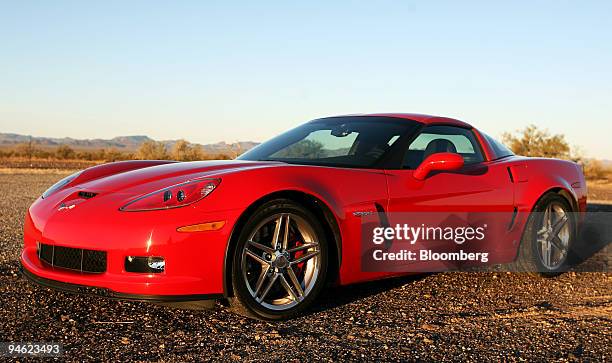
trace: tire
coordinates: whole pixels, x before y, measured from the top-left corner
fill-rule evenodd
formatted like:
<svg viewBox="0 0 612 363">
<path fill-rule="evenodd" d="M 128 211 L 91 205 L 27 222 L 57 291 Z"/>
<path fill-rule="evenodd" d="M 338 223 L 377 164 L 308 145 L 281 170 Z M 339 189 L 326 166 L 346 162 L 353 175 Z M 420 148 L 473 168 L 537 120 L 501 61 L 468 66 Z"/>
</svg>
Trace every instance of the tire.
<svg viewBox="0 0 612 363">
<path fill-rule="evenodd" d="M 514 271 L 541 275 L 545 277 L 555 277 L 565 272 L 571 267 L 574 257 L 572 251 L 577 235 L 577 223 L 574 212 L 566 199 L 555 193 L 550 193 L 542 197 L 535 207 L 528 220 L 521 243 L 517 260 L 514 265 Z M 555 234 L 557 227 L 561 228 L 559 232 Z M 563 214 L 567 218 L 564 223 Z M 552 214 L 552 221 L 548 221 Z M 553 242 L 546 242 L 549 238 Z M 551 254 L 547 253 L 551 249 Z"/>
<path fill-rule="evenodd" d="M 328 267 L 328 245 L 321 222 L 307 209 L 291 200 L 285 199 L 277 199 L 266 203 L 259 207 L 241 230 L 232 258 L 232 275 L 233 297 L 229 299 L 230 310 L 239 314 L 262 320 L 284 320 L 299 314 L 312 305 L 324 286 Z"/>
</svg>

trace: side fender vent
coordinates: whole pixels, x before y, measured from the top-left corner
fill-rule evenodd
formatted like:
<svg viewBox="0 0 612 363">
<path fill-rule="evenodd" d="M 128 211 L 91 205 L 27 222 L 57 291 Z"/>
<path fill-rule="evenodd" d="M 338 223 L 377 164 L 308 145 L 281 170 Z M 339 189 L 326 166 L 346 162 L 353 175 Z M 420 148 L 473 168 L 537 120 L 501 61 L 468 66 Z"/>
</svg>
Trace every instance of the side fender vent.
<svg viewBox="0 0 612 363">
<path fill-rule="evenodd" d="M 508 167 L 508 171 L 511 179 L 513 183 L 524 183 L 529 181 L 528 167 L 527 164 L 517 164 Z"/>
<path fill-rule="evenodd" d="M 516 207 L 514 207 L 514 209 L 511 220 L 508 226 L 508 231 L 511 231 L 515 225 L 516 220 L 518 213 L 518 208 Z"/>
</svg>

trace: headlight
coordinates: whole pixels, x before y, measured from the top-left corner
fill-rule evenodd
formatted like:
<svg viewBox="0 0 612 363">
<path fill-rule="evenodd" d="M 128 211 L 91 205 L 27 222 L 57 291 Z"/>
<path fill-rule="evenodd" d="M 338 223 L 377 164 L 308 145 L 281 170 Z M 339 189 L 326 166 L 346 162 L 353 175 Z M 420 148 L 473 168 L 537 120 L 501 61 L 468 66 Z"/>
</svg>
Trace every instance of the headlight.
<svg viewBox="0 0 612 363">
<path fill-rule="evenodd" d="M 120 208 L 120 211 L 145 211 L 160 210 L 183 207 L 194 203 L 204 198 L 217 188 L 221 179 L 196 179 L 162 189 L 156 191 L 137 198 L 128 203 Z"/>
<path fill-rule="evenodd" d="M 78 172 L 76 173 L 64 178 L 53 185 L 42 194 L 42 199 L 47 198 L 47 197 L 61 189 L 67 185 L 75 179 L 82 173 Z"/>
</svg>

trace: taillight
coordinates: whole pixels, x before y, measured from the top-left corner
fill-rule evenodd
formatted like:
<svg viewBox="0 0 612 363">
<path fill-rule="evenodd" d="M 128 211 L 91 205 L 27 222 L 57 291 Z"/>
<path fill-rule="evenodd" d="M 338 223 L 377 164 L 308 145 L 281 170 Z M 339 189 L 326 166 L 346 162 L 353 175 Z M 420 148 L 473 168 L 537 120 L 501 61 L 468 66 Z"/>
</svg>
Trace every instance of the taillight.
<svg viewBox="0 0 612 363">
<path fill-rule="evenodd" d="M 121 211 L 145 211 L 160 210 L 176 208 L 187 206 L 196 202 L 204 198 L 216 189 L 220 182 L 220 179 L 196 179 L 155 191 L 146 195 L 139 197 L 120 208 Z"/>
</svg>

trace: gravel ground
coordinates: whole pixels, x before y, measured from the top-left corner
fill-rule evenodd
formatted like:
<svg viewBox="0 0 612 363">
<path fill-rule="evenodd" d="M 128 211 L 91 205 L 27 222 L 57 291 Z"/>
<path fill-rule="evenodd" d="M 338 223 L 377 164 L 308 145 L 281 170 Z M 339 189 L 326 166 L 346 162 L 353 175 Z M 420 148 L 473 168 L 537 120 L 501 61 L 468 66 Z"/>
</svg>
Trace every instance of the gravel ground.
<svg viewBox="0 0 612 363">
<path fill-rule="evenodd" d="M 397 279 L 327 290 L 318 305 L 307 315 L 287 322 L 273 323 L 254 321 L 230 314 L 221 305 L 210 311 L 178 310 L 151 304 L 115 301 L 94 297 L 67 294 L 32 285 L 18 274 L 18 256 L 21 245 L 23 216 L 29 204 L 47 187 L 63 175 L 56 173 L 0 174 L 0 184 L 3 190 L 0 205 L 1 228 L 0 233 L 0 341 L 30 341 L 61 342 L 66 350 L 64 359 L 75 361 L 92 360 L 154 360 L 173 361 L 228 360 L 311 360 L 454 361 L 461 360 L 612 361 L 612 273 L 571 272 L 553 279 L 501 272 L 455 272 Z M 609 258 L 609 247 L 593 257 L 597 262 Z"/>
<path fill-rule="evenodd" d="M 600 182 L 588 182 L 589 198 L 590 200 L 599 201 L 605 201 L 608 203 L 612 203 L 612 183 L 600 181 Z"/>
</svg>

